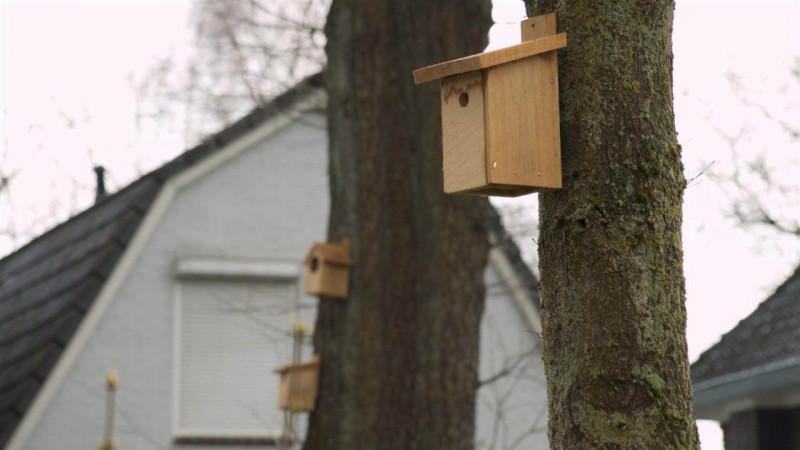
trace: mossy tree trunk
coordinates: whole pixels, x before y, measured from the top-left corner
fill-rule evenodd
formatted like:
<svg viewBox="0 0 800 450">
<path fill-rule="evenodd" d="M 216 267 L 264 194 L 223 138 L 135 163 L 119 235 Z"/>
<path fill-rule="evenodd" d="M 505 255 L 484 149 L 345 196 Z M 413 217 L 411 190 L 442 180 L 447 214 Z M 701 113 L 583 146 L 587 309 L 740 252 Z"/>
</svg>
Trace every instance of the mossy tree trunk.
<svg viewBox="0 0 800 450">
<path fill-rule="evenodd" d="M 681 242 L 682 198 L 685 185 L 674 123 L 672 92 L 672 28 L 674 1 L 601 1 L 525 0 L 529 16 L 556 11 L 559 31 L 568 32 L 569 46 L 559 52 L 560 103 L 564 190 L 540 194 L 540 232 L 539 249 L 542 299 L 543 348 L 549 395 L 549 438 L 553 449 L 690 449 L 698 447 L 689 376 L 685 332 L 686 314 Z"/>
<path fill-rule="evenodd" d="M 314 342 L 321 357 L 320 390 L 304 449 L 473 449 L 480 317 L 485 293 L 482 276 L 488 252 L 487 201 L 480 198 L 443 196 L 439 88 L 435 83 L 413 86 L 412 69 L 481 51 L 487 42 L 491 6 L 488 0 L 445 1 L 409 0 L 388 2 L 369 0 L 334 0 L 326 24 L 328 67 L 331 211 L 329 229 L 330 240 L 350 239 L 353 262 L 349 298 L 344 300 L 320 299 Z"/>
</svg>

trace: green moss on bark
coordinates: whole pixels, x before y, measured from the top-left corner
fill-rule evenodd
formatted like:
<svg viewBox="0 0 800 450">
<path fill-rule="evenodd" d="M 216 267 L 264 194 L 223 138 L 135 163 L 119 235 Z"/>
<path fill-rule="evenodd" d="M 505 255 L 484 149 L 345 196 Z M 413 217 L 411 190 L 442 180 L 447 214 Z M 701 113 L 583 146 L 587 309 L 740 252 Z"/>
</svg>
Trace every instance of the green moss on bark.
<svg viewBox="0 0 800 450">
<path fill-rule="evenodd" d="M 563 168 L 565 189 L 540 195 L 540 260 L 544 354 L 550 406 L 549 437 L 553 448 L 689 449 L 698 447 L 692 404 L 685 336 L 684 280 L 682 271 L 681 210 L 685 182 L 675 132 L 672 105 L 672 67 L 671 38 L 673 1 L 530 1 L 526 2 L 530 16 L 554 11 L 558 14 L 558 29 L 569 34 L 569 47 L 559 52 L 559 70 Z"/>
</svg>

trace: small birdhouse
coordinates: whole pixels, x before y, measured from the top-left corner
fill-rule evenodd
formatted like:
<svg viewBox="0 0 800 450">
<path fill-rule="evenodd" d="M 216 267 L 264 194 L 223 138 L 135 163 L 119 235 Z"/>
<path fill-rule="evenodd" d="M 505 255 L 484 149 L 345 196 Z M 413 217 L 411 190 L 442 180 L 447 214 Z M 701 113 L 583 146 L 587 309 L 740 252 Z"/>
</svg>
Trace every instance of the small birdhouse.
<svg viewBox="0 0 800 450">
<path fill-rule="evenodd" d="M 309 411 L 313 410 L 318 390 L 319 372 L 319 356 L 315 355 L 307 362 L 299 364 L 282 366 L 274 370 L 274 373 L 280 374 L 278 402 L 278 408 L 284 410 L 289 410 L 293 412 Z"/>
<path fill-rule="evenodd" d="M 304 261 L 304 292 L 308 294 L 339 298 L 346 298 L 348 294 L 350 268 L 352 264 L 349 255 L 349 242 L 345 241 L 341 243 L 315 243 L 309 251 Z"/>
<path fill-rule="evenodd" d="M 566 33 L 556 34 L 556 14 L 549 14 L 522 21 L 522 43 L 511 47 L 466 57 L 415 70 L 414 79 L 417 84 L 441 79 L 441 89 L 444 193 L 456 193 L 513 197 L 543 190 L 561 187 L 561 171 L 557 63 L 556 50 L 567 45 Z"/>
</svg>

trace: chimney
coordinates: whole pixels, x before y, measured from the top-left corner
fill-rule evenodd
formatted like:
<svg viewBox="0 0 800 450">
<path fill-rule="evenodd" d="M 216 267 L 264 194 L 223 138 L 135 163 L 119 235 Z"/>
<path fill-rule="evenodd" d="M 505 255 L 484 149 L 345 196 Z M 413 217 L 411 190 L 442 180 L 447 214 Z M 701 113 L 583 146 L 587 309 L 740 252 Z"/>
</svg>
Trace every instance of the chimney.
<svg viewBox="0 0 800 450">
<path fill-rule="evenodd" d="M 96 198 L 95 203 L 98 203 L 102 200 L 107 196 L 105 185 L 105 175 L 106 169 L 102 166 L 95 166 L 94 169 L 96 176 Z"/>
</svg>

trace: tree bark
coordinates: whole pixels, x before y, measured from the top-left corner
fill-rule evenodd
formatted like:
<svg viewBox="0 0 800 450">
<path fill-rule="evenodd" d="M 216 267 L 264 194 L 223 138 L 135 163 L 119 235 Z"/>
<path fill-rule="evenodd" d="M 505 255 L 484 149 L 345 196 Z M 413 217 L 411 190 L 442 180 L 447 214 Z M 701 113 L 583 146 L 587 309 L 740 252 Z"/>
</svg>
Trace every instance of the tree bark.
<svg viewBox="0 0 800 450">
<path fill-rule="evenodd" d="M 555 449 L 689 449 L 698 447 L 685 340 L 685 292 L 682 265 L 681 228 L 684 181 L 672 105 L 672 41 L 673 1 L 587 1 L 525 0 L 529 16 L 556 11 L 559 31 L 568 32 L 569 46 L 559 52 L 560 102 L 564 189 L 540 194 L 540 230 L 539 249 L 542 299 L 543 353 L 548 383 L 550 443 Z"/>
<path fill-rule="evenodd" d="M 481 51 L 487 42 L 491 7 L 489 0 L 445 1 L 410 0 L 390 2 L 369 0 L 334 0 L 326 24 L 328 67 L 331 208 L 329 240 L 350 239 L 353 262 L 349 297 L 345 300 L 320 299 L 314 342 L 321 357 L 320 390 L 304 449 L 473 449 L 480 318 L 484 299 L 483 271 L 487 260 L 488 241 L 485 198 L 443 196 L 439 88 L 434 83 L 414 87 L 411 72 L 415 68 Z"/>
</svg>

